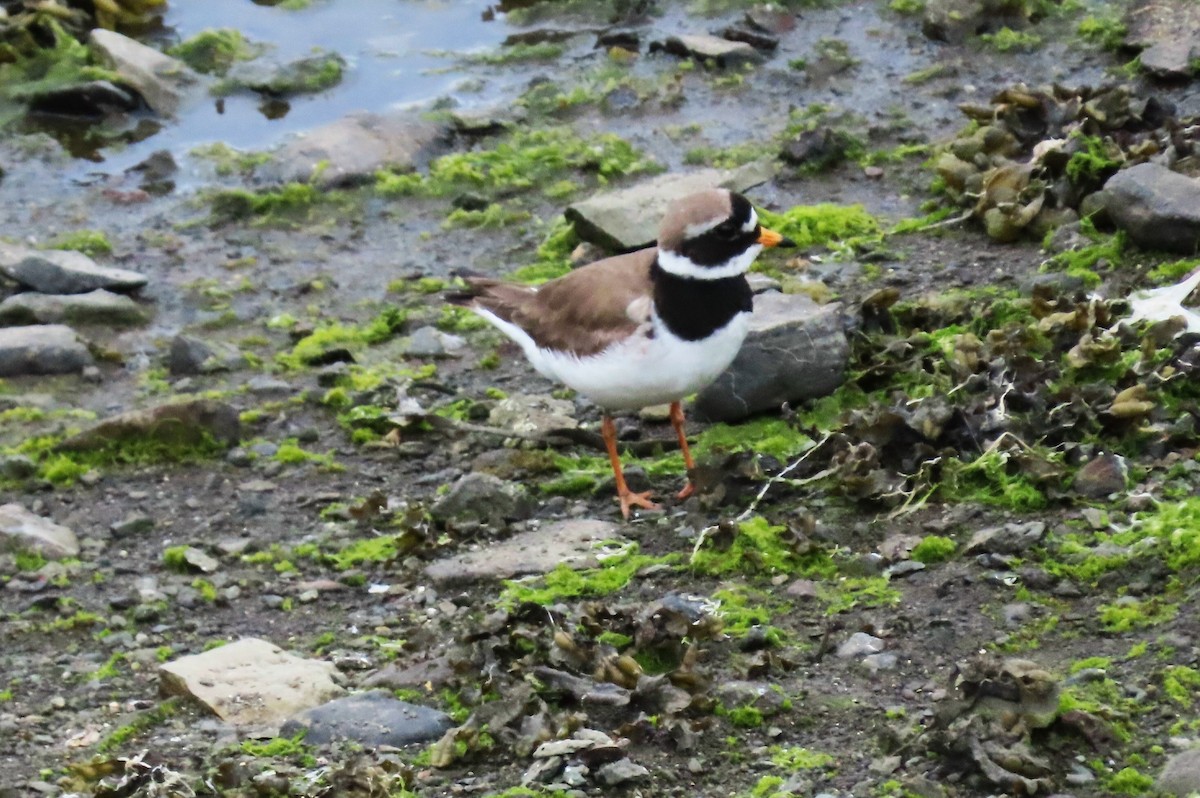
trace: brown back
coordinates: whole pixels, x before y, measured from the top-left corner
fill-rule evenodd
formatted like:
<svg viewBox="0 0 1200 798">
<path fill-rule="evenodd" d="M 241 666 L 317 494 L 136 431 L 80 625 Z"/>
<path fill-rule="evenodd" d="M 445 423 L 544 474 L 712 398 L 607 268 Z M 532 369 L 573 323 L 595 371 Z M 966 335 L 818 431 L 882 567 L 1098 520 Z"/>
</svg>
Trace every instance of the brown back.
<svg viewBox="0 0 1200 798">
<path fill-rule="evenodd" d="M 656 247 L 601 260 L 573 271 L 536 289 L 483 278 L 469 278 L 468 283 L 477 294 L 474 303 L 525 330 L 540 347 L 568 352 L 580 357 L 594 355 L 632 333 L 650 319 L 652 287 L 650 270 L 657 254 Z"/>
</svg>

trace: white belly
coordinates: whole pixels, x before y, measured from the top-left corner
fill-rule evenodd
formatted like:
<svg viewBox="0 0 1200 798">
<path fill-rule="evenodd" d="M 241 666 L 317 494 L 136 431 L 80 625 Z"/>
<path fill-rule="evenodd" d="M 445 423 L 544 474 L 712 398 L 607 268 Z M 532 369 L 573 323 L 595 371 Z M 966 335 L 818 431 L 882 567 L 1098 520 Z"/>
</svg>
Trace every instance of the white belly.
<svg viewBox="0 0 1200 798">
<path fill-rule="evenodd" d="M 612 346 L 597 355 L 583 358 L 534 347 L 532 353 L 526 347 L 526 353 L 532 363 L 543 375 L 561 382 L 609 411 L 625 411 L 679 400 L 704 388 L 716 379 L 733 361 L 745 339 L 750 313 L 738 313 L 726 326 L 706 338 L 696 341 L 686 341 L 671 334 L 657 318 L 653 321 L 654 335 L 650 336 L 640 332 L 624 342 Z"/>
</svg>

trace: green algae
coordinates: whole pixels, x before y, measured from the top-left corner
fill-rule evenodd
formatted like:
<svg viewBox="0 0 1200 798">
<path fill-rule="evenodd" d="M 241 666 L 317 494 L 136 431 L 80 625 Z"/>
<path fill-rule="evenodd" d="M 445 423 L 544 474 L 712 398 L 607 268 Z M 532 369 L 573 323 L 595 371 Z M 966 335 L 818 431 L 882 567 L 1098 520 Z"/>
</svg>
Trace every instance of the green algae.
<svg viewBox="0 0 1200 798">
<path fill-rule="evenodd" d="M 571 254 L 580 242 L 572 224 L 560 215 L 551 225 L 537 251 L 535 262 L 521 267 L 510 273 L 508 277 L 512 281 L 535 285 L 560 277 L 570 272 L 572 268 L 570 258 Z"/>
<path fill-rule="evenodd" d="M 913 549 L 911 553 L 911 559 L 923 563 L 930 564 L 944 561 L 952 556 L 957 548 L 957 542 L 952 539 L 940 536 L 932 535 L 923 538 Z"/>
<path fill-rule="evenodd" d="M 507 580 L 498 602 L 502 606 L 515 606 L 526 603 L 549 605 L 565 599 L 602 597 L 623 589 L 641 569 L 651 565 L 676 563 L 678 555 L 672 554 L 661 557 L 640 554 L 636 544 L 630 544 L 616 553 L 601 558 L 599 567 L 577 570 L 561 564 L 545 575 L 534 579 Z"/>
<path fill-rule="evenodd" d="M 1187 666 L 1172 666 L 1165 669 L 1162 677 L 1164 693 L 1171 701 L 1186 709 L 1191 709 L 1200 690 L 1200 670 Z"/>
<path fill-rule="evenodd" d="M 275 362 L 289 370 L 299 370 L 318 362 L 332 348 L 343 347 L 354 353 L 373 345 L 385 342 L 398 334 L 407 322 L 407 312 L 399 308 L 388 307 L 365 325 L 357 326 L 334 322 L 326 323 L 295 343 L 290 352 L 277 354 Z"/>
<path fill-rule="evenodd" d="M 792 424 L 781 418 L 761 417 L 734 425 L 719 423 L 708 427 L 697 437 L 694 449 L 697 454 L 706 457 L 720 453 L 724 454 L 749 450 L 785 461 L 811 448 L 814 442 Z"/>
<path fill-rule="evenodd" d="M 804 250 L 819 247 L 842 250 L 862 242 L 879 240 L 881 228 L 878 220 L 859 205 L 846 206 L 824 203 L 822 204 L 797 206 L 780 213 L 760 209 L 759 216 L 763 225 L 788 237 Z"/>
<path fill-rule="evenodd" d="M 711 539 L 693 553 L 689 566 L 694 572 L 712 576 L 722 576 L 734 574 L 802 574 L 827 578 L 834 576 L 837 570 L 829 554 L 821 548 L 810 548 L 800 551 L 786 536 L 786 527 L 772 525 L 764 518 L 756 516 L 734 527 L 732 541 L 726 546 L 715 544 Z"/>
<path fill-rule="evenodd" d="M 835 757 L 830 754 L 801 747 L 794 747 L 772 746 L 769 750 L 771 761 L 775 766 L 793 772 L 818 769 L 832 769 L 836 763 Z"/>
<path fill-rule="evenodd" d="M 50 239 L 46 244 L 46 248 L 61 250 L 74 250 L 92 257 L 98 257 L 111 254 L 113 250 L 112 245 L 104 231 L 84 229 L 60 234 Z"/>
<path fill-rule="evenodd" d="M 786 607 L 770 594 L 742 585 L 734 585 L 714 592 L 711 597 L 719 603 L 718 614 L 721 620 L 721 631 L 733 638 L 738 639 L 745 637 L 754 629 L 762 629 L 763 639 L 767 646 L 778 646 L 786 643 L 786 632 L 770 624 L 775 612 L 786 611 Z"/>
<path fill-rule="evenodd" d="M 1090 15 L 1080 20 L 1076 28 L 1076 33 L 1084 39 L 1111 51 L 1117 51 L 1123 46 L 1127 32 L 1127 26 L 1118 15 L 1107 16 Z"/>
<path fill-rule="evenodd" d="M 493 195 L 520 193 L 552 185 L 574 170 L 592 174 L 601 185 L 621 176 L 659 171 L 661 167 L 638 151 L 633 145 L 614 134 L 601 134 L 588 138 L 581 137 L 568 128 L 546 128 L 542 129 L 516 131 L 496 141 L 493 147 L 442 156 L 430 164 L 427 174 L 382 172 L 376 175 L 376 190 L 385 197 L 406 196 L 447 197 L 467 191 L 483 191 Z"/>
<path fill-rule="evenodd" d="M 1005 26 L 994 33 L 979 35 L 981 40 L 1002 53 L 1031 51 L 1040 47 L 1043 42 L 1042 37 L 1035 33 L 1028 31 L 1017 31 Z"/>
<path fill-rule="evenodd" d="M 1154 626 L 1171 620 L 1178 615 L 1179 606 L 1158 597 L 1151 597 L 1145 600 L 1138 600 L 1127 596 L 1115 602 L 1101 605 L 1098 609 L 1100 623 L 1106 631 L 1117 633 Z"/>
<path fill-rule="evenodd" d="M 179 59 L 196 71 L 208 74 L 223 75 L 237 62 L 253 59 L 262 53 L 264 49 L 261 45 L 251 44 L 238 30 L 229 28 L 210 29 L 202 31 L 167 50 L 167 53 Z"/>
</svg>

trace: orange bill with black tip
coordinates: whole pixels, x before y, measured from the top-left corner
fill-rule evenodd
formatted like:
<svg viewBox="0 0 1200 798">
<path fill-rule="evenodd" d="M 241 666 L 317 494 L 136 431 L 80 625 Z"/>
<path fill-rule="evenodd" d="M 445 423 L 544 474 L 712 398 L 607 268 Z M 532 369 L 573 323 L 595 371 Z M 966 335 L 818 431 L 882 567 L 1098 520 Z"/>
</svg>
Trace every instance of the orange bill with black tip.
<svg viewBox="0 0 1200 798">
<path fill-rule="evenodd" d="M 764 227 L 760 227 L 760 234 L 757 242 L 766 247 L 796 247 L 795 242 L 779 233 Z"/>
</svg>

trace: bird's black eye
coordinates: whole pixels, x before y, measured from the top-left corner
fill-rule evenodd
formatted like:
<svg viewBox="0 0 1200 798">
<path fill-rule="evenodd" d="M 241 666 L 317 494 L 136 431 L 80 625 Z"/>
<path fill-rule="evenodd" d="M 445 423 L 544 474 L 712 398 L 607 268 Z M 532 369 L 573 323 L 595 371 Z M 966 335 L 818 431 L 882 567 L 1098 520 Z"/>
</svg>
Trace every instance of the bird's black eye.
<svg viewBox="0 0 1200 798">
<path fill-rule="evenodd" d="M 737 225 L 731 221 L 726 221 L 714 228 L 717 235 L 724 239 L 733 239 L 738 235 L 739 229 Z"/>
</svg>

